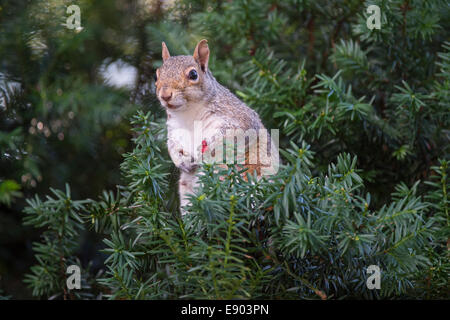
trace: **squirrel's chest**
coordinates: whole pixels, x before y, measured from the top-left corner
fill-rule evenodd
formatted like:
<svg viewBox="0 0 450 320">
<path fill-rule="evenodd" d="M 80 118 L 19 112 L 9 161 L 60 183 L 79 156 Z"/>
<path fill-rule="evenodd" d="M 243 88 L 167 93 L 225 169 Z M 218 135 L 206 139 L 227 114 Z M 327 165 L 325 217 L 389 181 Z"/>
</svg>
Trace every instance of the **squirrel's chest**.
<svg viewBox="0 0 450 320">
<path fill-rule="evenodd" d="M 216 134 L 219 129 L 223 126 L 223 122 L 221 118 L 209 113 L 205 108 L 193 108 L 182 112 L 173 112 L 168 115 L 167 123 L 168 135 L 168 139 L 177 141 L 177 143 L 187 145 L 196 144 L 195 141 L 200 144 L 203 139 L 208 138 Z"/>
</svg>

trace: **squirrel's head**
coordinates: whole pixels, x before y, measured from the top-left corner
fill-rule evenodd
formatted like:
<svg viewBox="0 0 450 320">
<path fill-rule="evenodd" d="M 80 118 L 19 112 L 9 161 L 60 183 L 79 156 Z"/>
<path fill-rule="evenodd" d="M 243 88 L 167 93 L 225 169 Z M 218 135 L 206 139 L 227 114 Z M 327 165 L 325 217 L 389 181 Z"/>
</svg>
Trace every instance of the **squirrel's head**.
<svg viewBox="0 0 450 320">
<path fill-rule="evenodd" d="M 168 49 L 164 42 L 162 44 L 162 55 L 163 63 L 161 67 L 156 70 L 156 94 L 162 105 L 167 108 L 173 110 L 180 110 L 186 108 L 189 103 L 197 103 L 206 100 L 209 92 L 212 76 L 208 69 L 209 53 L 208 45 L 206 40 L 201 40 L 197 45 L 192 56 L 170 56 Z"/>
</svg>

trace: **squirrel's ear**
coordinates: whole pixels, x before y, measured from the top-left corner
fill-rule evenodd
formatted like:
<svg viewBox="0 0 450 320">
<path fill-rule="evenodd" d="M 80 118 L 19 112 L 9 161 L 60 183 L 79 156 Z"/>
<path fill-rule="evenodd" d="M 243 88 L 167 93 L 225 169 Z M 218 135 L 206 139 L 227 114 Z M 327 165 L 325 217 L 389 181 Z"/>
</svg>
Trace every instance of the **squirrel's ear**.
<svg viewBox="0 0 450 320">
<path fill-rule="evenodd" d="M 199 42 L 198 43 L 194 51 L 193 57 L 200 65 L 203 71 L 206 72 L 207 68 L 208 68 L 209 54 L 210 53 L 209 48 L 207 42 L 208 41 L 204 39 Z"/>
<path fill-rule="evenodd" d="M 162 54 L 163 62 L 169 58 L 170 56 L 170 55 L 169 51 L 165 43 L 163 41 L 162 44 Z"/>
</svg>

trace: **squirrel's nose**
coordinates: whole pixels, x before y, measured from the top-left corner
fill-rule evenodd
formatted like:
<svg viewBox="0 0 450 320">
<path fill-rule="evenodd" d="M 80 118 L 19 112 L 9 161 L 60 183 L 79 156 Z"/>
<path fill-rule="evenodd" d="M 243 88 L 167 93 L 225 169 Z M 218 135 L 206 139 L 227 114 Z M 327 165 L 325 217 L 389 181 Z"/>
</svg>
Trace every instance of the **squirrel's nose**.
<svg viewBox="0 0 450 320">
<path fill-rule="evenodd" d="M 172 95 L 171 91 L 170 93 L 168 92 L 162 92 L 161 97 L 163 100 L 168 101 L 171 99 Z"/>
</svg>

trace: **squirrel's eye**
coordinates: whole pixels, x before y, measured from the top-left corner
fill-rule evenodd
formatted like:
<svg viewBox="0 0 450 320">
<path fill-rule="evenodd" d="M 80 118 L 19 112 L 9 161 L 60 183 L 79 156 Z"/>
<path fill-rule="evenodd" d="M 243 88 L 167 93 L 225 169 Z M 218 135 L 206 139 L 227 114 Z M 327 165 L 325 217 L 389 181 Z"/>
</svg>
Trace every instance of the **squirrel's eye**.
<svg viewBox="0 0 450 320">
<path fill-rule="evenodd" d="M 191 80 L 197 80 L 198 76 L 197 71 L 193 69 L 193 70 L 190 71 L 188 75 L 188 78 Z"/>
</svg>

